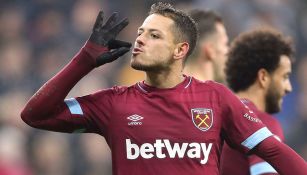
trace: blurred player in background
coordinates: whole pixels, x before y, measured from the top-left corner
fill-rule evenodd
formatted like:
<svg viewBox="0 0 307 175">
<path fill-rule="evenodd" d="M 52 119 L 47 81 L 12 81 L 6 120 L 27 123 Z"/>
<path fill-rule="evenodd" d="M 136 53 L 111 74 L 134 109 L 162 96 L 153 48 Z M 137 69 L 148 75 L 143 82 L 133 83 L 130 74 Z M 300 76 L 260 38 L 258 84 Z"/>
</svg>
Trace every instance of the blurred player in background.
<svg viewBox="0 0 307 175">
<path fill-rule="evenodd" d="M 229 53 L 229 57 L 226 63 L 226 72 L 227 82 L 229 86 L 241 100 L 246 105 L 257 114 L 257 115 L 273 134 L 276 139 L 282 142 L 284 141 L 284 136 L 280 124 L 274 117 L 270 115 L 280 111 L 282 103 L 283 97 L 292 90 L 291 84 L 289 78 L 291 71 L 291 63 L 293 60 L 293 50 L 290 40 L 278 32 L 271 30 L 257 30 L 250 32 L 241 34 L 232 43 Z M 234 149 L 233 150 L 226 143 L 223 148 L 221 163 L 221 169 L 222 175 L 261 175 L 278 174 L 272 166 L 262 159 L 255 155 L 247 156 Z"/>
<path fill-rule="evenodd" d="M 272 134 L 258 118 L 255 114 L 250 112 L 233 93 L 222 85 L 211 81 L 204 82 L 182 75 L 183 60 L 190 55 L 196 45 L 197 35 L 196 23 L 185 13 L 172 7 L 170 4 L 156 3 L 152 7 L 149 15 L 138 29 L 138 33 L 132 54 L 131 65 L 134 69 L 141 70 L 146 73 L 146 79 L 129 87 L 116 87 L 105 89 L 89 95 L 65 100 L 66 96 L 79 80 L 97 67 L 115 60 L 130 50 L 131 44 L 115 39 L 118 34 L 128 23 L 127 19 L 117 23 L 118 14 L 114 13 L 104 25 L 103 20 L 103 12 L 99 13 L 90 38 L 77 55 L 56 75 L 38 90 L 26 105 L 21 114 L 22 119 L 32 127 L 61 132 L 87 132 L 96 133 L 104 136 L 112 151 L 113 174 L 118 175 L 122 174 L 147 175 L 191 174 L 198 175 L 204 174 L 219 175 L 219 157 L 224 139 L 243 153 L 254 152 L 272 164 L 277 170 L 286 175 L 294 174 L 302 175 L 307 173 L 307 168 L 304 160 L 288 147 L 274 138 Z M 288 170 L 289 163 L 292 168 Z"/>
<path fill-rule="evenodd" d="M 224 83 L 225 81 L 224 66 L 227 59 L 228 43 L 228 38 L 221 17 L 211 11 L 197 10 L 192 10 L 190 14 L 197 24 L 199 32 L 199 40 L 194 52 L 187 60 L 185 64 L 184 73 L 185 73 L 201 80 L 213 80 Z M 248 161 L 246 156 L 238 151 L 230 149 L 228 145 L 226 145 L 225 152 L 230 152 L 224 160 L 223 165 L 224 170 L 223 174 L 227 175 L 240 174 L 244 174 L 248 175 L 250 171 Z M 262 112 L 258 114 L 262 121 L 269 124 L 271 130 L 279 139 L 284 140 L 282 130 L 278 121 L 267 113 Z M 254 155 L 250 156 L 250 159 L 255 164 L 252 169 L 253 175 L 256 172 L 277 173 L 268 163 L 261 163 L 260 158 Z M 267 52 L 271 54 L 271 50 L 279 50 L 275 47 L 286 47 L 289 60 L 293 53 L 292 54 L 291 46 L 282 36 L 278 35 L 281 43 Z M 242 63 L 251 63 L 244 65 L 246 68 L 240 67 L 234 67 L 236 68 L 233 72 L 239 73 L 247 75 L 249 74 L 243 71 L 249 71 L 254 65 L 248 60 Z M 242 56 L 232 62 L 232 66 L 241 65 L 236 62 L 242 62 L 245 58 Z M 248 100 L 247 95 L 246 99 L 241 99 L 246 103 L 250 103 L 251 105 L 246 104 L 253 110 L 259 111 L 253 107 L 253 103 Z M 233 157 L 237 156 L 230 153 L 234 153 L 240 154 L 238 156 L 245 157 L 244 162 L 242 158 L 237 161 L 233 161 Z M 265 47 L 263 40 L 259 40 L 257 47 Z M 268 56 L 262 58 L 269 62 L 270 62 L 272 58 L 267 58 Z M 232 67 L 228 68 L 229 76 L 233 75 L 230 72 Z M 268 32 L 266 36 L 273 35 L 275 33 Z M 252 100 L 260 96 L 257 93 Z M 275 55 L 275 59 L 279 60 L 279 56 Z M 259 66 L 257 70 L 264 68 L 264 64 L 263 67 Z M 250 56 L 250 60 L 257 59 Z M 238 52 L 240 48 L 236 48 L 236 52 Z M 291 72 L 286 72 L 287 76 Z M 269 99 L 271 94 L 267 94 Z M 286 71 L 291 71 L 291 64 L 289 70 Z M 249 53 L 254 54 L 250 50 Z M 241 81 L 237 79 L 237 83 Z M 284 92 L 288 92 L 287 88 Z M 269 93 L 273 93 L 272 89 Z M 238 167 L 245 167 L 243 168 L 236 168 Z M 276 67 L 273 72 L 278 68 Z M 264 35 L 259 37 L 265 37 Z M 283 44 L 285 46 L 279 46 Z M 243 75 L 242 78 L 246 78 Z M 253 76 L 251 79 L 255 79 Z M 282 79 L 278 80 L 282 82 Z"/>
<path fill-rule="evenodd" d="M 195 78 L 203 81 L 206 80 L 213 80 L 224 84 L 225 82 L 224 66 L 227 58 L 228 46 L 228 38 L 224 24 L 222 18 L 213 11 L 208 11 L 195 9 L 189 12 L 190 16 L 194 19 L 197 24 L 198 29 L 199 33 L 199 39 L 196 47 L 193 53 L 185 62 L 184 70 L 184 74 L 186 74 L 195 77 Z"/>
</svg>

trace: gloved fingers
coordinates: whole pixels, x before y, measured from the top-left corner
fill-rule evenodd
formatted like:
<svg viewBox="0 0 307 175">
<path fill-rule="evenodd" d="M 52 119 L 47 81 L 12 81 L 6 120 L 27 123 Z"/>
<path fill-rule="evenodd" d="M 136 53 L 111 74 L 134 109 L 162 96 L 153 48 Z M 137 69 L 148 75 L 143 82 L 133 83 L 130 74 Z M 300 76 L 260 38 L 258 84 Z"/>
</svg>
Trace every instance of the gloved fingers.
<svg viewBox="0 0 307 175">
<path fill-rule="evenodd" d="M 113 27 L 111 30 L 115 35 L 115 36 L 124 28 L 129 24 L 129 22 L 127 18 L 124 19 Z"/>
<path fill-rule="evenodd" d="M 114 26 L 116 22 L 118 18 L 118 16 L 119 16 L 117 12 L 114 12 L 108 19 L 104 26 L 105 26 L 105 28 L 109 29 L 113 27 L 113 24 Z"/>
<path fill-rule="evenodd" d="M 112 56 L 111 57 L 116 59 L 121 56 L 130 51 L 130 48 L 126 47 L 121 47 L 121 48 L 114 50 L 113 50 L 110 52 Z"/>
<path fill-rule="evenodd" d="M 104 12 L 102 11 L 100 11 L 96 19 L 93 29 L 93 31 L 98 31 L 96 32 L 100 31 L 101 27 L 102 29 L 103 22 Z"/>
<path fill-rule="evenodd" d="M 108 43 L 108 48 L 111 49 L 116 49 L 121 47 L 125 47 L 129 48 L 133 45 L 131 43 L 119 40 L 110 40 Z"/>
<path fill-rule="evenodd" d="M 103 54 L 96 59 L 96 65 L 97 67 L 103 65 L 103 64 L 111 62 L 115 60 L 126 53 L 129 52 L 130 48 L 125 47 L 121 47 L 121 48 L 107 52 Z"/>
</svg>

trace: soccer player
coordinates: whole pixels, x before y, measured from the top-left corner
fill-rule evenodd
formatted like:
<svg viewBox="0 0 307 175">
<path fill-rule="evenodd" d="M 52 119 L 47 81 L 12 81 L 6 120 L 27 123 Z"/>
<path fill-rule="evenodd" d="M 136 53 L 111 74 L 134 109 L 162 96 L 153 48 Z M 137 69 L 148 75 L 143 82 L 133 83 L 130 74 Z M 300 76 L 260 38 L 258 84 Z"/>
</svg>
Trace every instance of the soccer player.
<svg viewBox="0 0 307 175">
<path fill-rule="evenodd" d="M 192 51 L 196 44 L 197 36 L 197 29 L 193 20 L 183 12 L 174 8 L 170 4 L 156 3 L 152 7 L 149 15 L 138 29 L 138 33 L 132 53 L 131 66 L 136 69 L 145 71 L 146 75 L 145 80 L 128 87 L 115 87 L 102 90 L 90 95 L 64 100 L 69 92 L 79 80 L 95 68 L 114 60 L 129 50 L 130 45 L 125 42 L 115 40 L 116 36 L 128 23 L 126 19 L 118 23 L 116 14 L 111 16 L 107 22 L 103 24 L 103 13 L 100 12 L 93 28 L 93 32 L 85 45 L 70 63 L 38 90 L 26 105 L 21 114 L 22 119 L 32 127 L 61 132 L 92 132 L 104 136 L 112 151 L 113 174 L 117 175 L 128 174 L 141 175 L 192 174 L 196 175 L 205 174 L 215 175 L 219 174 L 219 156 L 224 139 L 239 150 L 245 153 L 253 151 L 271 164 L 280 172 L 287 175 L 293 174 L 302 175 L 307 173 L 307 169 L 304 160 L 288 147 L 274 138 L 272 134 L 256 116 L 229 90 L 222 85 L 210 81 L 206 82 L 200 82 L 193 78 L 182 75 L 183 61 Z M 292 165 L 290 171 L 285 165 Z"/>
<path fill-rule="evenodd" d="M 241 98 L 243 103 L 253 110 L 259 118 L 268 128 L 274 135 L 275 138 L 280 141 L 284 141 L 283 133 L 279 123 L 271 114 L 275 113 L 280 111 L 283 97 L 292 90 L 291 84 L 289 80 L 289 76 L 291 72 L 291 63 L 293 59 L 293 49 L 290 41 L 281 34 L 272 30 L 255 30 L 255 31 L 244 33 L 240 35 L 234 40 L 229 52 L 229 57 L 226 63 L 226 76 L 229 87 L 235 92 L 237 96 Z M 247 156 L 225 144 L 223 148 L 221 162 L 221 175 L 250 175 L 277 174 L 276 170 L 268 163 L 264 160 L 255 155 Z"/>
<path fill-rule="evenodd" d="M 199 39 L 194 51 L 190 57 L 185 60 L 184 73 L 202 81 L 209 80 L 213 80 L 225 84 L 225 79 L 224 68 L 225 62 L 227 58 L 228 48 L 228 38 L 225 27 L 223 23 L 222 18 L 213 11 L 208 11 L 195 9 L 189 12 L 190 15 L 194 20 L 197 24 L 198 29 L 199 33 Z"/>
</svg>

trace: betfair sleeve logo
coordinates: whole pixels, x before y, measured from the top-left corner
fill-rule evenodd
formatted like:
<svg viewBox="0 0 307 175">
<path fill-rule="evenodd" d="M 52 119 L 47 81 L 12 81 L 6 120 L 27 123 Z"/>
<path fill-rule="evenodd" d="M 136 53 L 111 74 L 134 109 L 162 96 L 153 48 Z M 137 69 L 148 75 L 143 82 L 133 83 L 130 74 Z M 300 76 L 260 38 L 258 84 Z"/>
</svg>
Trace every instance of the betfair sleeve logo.
<svg viewBox="0 0 307 175">
<path fill-rule="evenodd" d="M 173 144 L 167 139 L 157 139 L 154 144 L 150 143 L 145 143 L 139 146 L 137 144 L 133 143 L 132 143 L 130 139 L 126 139 L 126 143 L 127 159 L 132 160 L 136 159 L 140 157 L 146 159 L 156 158 L 163 159 L 167 157 L 171 158 L 171 159 L 188 157 L 191 158 L 196 158 L 201 159 L 200 162 L 201 164 L 205 164 L 209 161 L 208 160 L 211 150 L 213 143 L 195 143 L 197 142 L 189 143 L 173 143 Z"/>
<path fill-rule="evenodd" d="M 243 116 L 250 121 L 258 123 L 261 123 L 261 120 L 255 117 L 254 117 L 247 113 L 246 112 Z"/>
<path fill-rule="evenodd" d="M 196 127 L 202 131 L 206 131 L 210 129 L 213 123 L 213 114 L 212 109 L 204 108 L 193 108 L 195 109 L 191 109 L 192 119 L 193 122 Z"/>
</svg>

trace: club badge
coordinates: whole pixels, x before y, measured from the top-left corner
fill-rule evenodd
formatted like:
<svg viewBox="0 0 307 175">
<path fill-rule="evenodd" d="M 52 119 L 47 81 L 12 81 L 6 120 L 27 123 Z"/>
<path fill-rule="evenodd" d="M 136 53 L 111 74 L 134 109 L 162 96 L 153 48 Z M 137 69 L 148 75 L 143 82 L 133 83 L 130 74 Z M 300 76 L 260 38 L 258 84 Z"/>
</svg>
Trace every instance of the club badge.
<svg viewBox="0 0 307 175">
<path fill-rule="evenodd" d="M 206 131 L 210 129 L 213 123 L 213 114 L 212 109 L 204 108 L 193 108 L 195 109 L 191 109 L 192 119 L 193 122 L 196 127 L 202 131 Z"/>
</svg>

